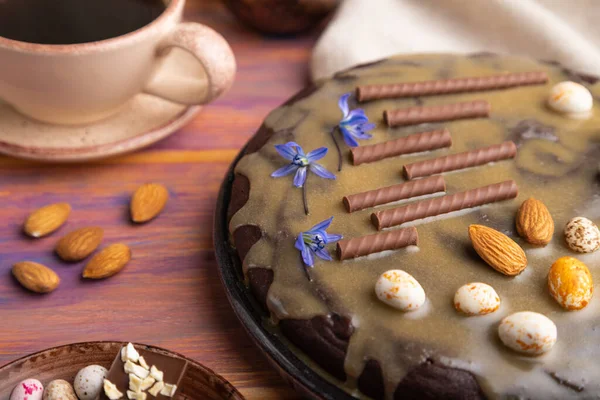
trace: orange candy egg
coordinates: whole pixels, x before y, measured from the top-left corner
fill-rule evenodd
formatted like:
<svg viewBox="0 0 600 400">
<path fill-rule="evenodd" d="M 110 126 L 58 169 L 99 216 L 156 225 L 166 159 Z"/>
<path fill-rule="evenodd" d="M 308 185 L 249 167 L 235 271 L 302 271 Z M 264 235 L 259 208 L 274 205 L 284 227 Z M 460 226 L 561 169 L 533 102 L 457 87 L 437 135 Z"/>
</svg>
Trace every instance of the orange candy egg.
<svg viewBox="0 0 600 400">
<path fill-rule="evenodd" d="M 548 275 L 548 286 L 550 293 L 559 304 L 564 308 L 568 310 L 579 310 L 587 306 L 591 299 L 593 294 L 593 281 L 589 270 L 585 264 L 577 259 L 572 257 L 561 257 L 552 266 Z"/>
</svg>

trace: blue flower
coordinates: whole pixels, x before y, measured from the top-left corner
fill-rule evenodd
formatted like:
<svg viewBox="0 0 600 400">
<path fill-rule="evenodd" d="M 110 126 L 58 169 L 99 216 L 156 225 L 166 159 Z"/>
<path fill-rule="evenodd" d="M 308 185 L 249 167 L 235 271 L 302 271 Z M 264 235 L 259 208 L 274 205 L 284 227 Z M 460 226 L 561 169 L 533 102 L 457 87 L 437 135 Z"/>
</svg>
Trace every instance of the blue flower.
<svg viewBox="0 0 600 400">
<path fill-rule="evenodd" d="M 375 128 L 375 124 L 369 122 L 367 117 L 363 109 L 355 109 L 351 111 L 349 109 L 348 100 L 351 94 L 348 93 L 341 96 L 338 102 L 339 107 L 343 113 L 343 117 L 339 124 L 339 128 L 342 133 L 345 143 L 351 147 L 356 147 L 359 145 L 357 139 L 369 139 L 373 136 L 365 132 L 367 132 Z"/>
<path fill-rule="evenodd" d="M 312 267 L 314 263 L 313 253 L 323 260 L 331 261 L 332 257 L 331 256 L 325 247 L 325 245 L 336 242 L 342 239 L 342 235 L 333 234 L 329 234 L 325 231 L 330 225 L 334 217 L 332 217 L 314 226 L 308 231 L 300 233 L 295 243 L 295 248 L 299 250 L 301 253 L 304 264 L 309 267 Z"/>
<path fill-rule="evenodd" d="M 328 171 L 322 166 L 314 162 L 326 156 L 328 150 L 326 147 L 322 147 L 305 154 L 301 146 L 294 142 L 289 142 L 282 145 L 275 145 L 275 148 L 280 155 L 291 162 L 291 163 L 277 170 L 270 175 L 273 177 L 283 177 L 295 172 L 293 183 L 295 187 L 303 187 L 307 177 L 307 169 L 319 176 L 326 179 L 336 179 L 335 175 Z"/>
</svg>

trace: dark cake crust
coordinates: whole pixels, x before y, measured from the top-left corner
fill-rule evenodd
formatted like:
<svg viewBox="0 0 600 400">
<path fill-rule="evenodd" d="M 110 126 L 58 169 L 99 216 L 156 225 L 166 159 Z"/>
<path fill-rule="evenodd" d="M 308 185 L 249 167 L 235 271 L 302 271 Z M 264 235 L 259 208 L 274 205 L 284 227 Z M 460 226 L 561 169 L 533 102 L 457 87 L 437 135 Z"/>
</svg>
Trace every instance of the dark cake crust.
<svg viewBox="0 0 600 400">
<path fill-rule="evenodd" d="M 273 282 L 274 277 L 274 273 L 271 269 L 261 268 L 250 268 L 247 273 L 250 289 L 255 298 L 257 299 L 266 312 L 268 312 L 267 301 L 267 297 L 268 291 L 270 287 Z"/>
<path fill-rule="evenodd" d="M 331 314 L 326 316 L 318 316 L 309 320 L 289 319 L 280 321 L 280 327 L 282 332 L 291 342 L 304 351 L 316 362 L 323 368 L 338 379 L 342 380 L 346 380 L 346 374 L 344 370 L 344 361 L 350 337 L 352 335 L 353 329 L 349 319 L 335 314 Z"/>
<path fill-rule="evenodd" d="M 322 368 L 338 379 L 345 381 L 344 362 L 349 341 L 354 329 L 348 317 L 335 314 L 316 316 L 310 320 L 286 319 L 279 321 L 280 329 L 287 339 L 304 352 Z M 409 372 L 397 387 L 394 393 L 394 400 L 424 399 L 473 400 L 486 399 L 474 376 L 470 372 L 437 364 L 429 360 Z M 381 367 L 376 360 L 368 360 L 358 380 L 358 388 L 367 395 L 375 399 L 384 399 L 384 382 Z M 252 267 L 247 272 L 248 286 L 260 305 L 268 312 L 267 295 L 275 274 L 270 268 Z M 260 228 L 253 225 L 242 225 L 233 232 L 232 239 L 241 264 L 250 249 L 263 236 Z M 250 183 L 247 177 L 237 173 L 232 183 L 231 200 L 228 209 L 228 220 L 249 201 Z M 263 124 L 247 144 L 244 155 L 253 153 L 261 149 L 276 131 Z M 316 86 L 309 86 L 292 97 L 284 104 L 290 104 L 310 95 L 316 90 Z"/>
<path fill-rule="evenodd" d="M 394 399 L 413 400 L 433 400 L 442 398 L 450 400 L 477 400 L 485 398 L 477 382 L 472 374 L 464 370 L 449 368 L 430 361 L 424 363 L 410 371 L 400 383 L 397 388 L 394 395 Z"/>
</svg>

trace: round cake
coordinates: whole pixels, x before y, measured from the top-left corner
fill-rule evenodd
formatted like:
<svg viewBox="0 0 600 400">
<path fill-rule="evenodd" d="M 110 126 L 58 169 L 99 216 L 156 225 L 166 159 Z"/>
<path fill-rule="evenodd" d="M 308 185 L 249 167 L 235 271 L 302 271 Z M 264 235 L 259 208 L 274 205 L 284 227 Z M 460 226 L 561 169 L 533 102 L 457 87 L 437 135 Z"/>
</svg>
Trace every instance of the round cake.
<svg viewBox="0 0 600 400">
<path fill-rule="evenodd" d="M 577 74 L 554 63 L 486 54 L 401 56 L 355 67 L 308 87 L 269 115 L 236 164 L 228 213 L 231 244 L 239 256 L 248 287 L 286 338 L 350 392 L 378 399 L 481 399 L 486 398 L 587 399 L 600 397 L 600 301 L 593 296 L 593 279 L 598 279 L 600 236 L 594 221 L 600 220 L 600 182 L 597 175 L 600 152 L 600 116 L 592 102 L 600 92 L 595 78 Z"/>
</svg>

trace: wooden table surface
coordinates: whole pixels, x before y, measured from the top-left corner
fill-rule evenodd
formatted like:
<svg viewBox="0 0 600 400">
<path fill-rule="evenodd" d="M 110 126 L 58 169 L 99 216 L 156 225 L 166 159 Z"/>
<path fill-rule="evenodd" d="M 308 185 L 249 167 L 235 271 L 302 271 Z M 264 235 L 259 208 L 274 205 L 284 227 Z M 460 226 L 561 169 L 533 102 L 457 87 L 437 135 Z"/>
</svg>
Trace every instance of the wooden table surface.
<svg viewBox="0 0 600 400">
<path fill-rule="evenodd" d="M 249 399 L 292 399 L 297 398 L 249 339 L 230 307 L 218 276 L 212 241 L 212 219 L 218 188 L 232 159 L 257 128 L 268 112 L 305 85 L 310 50 L 319 32 L 292 38 L 266 38 L 241 26 L 217 0 L 188 0 L 186 19 L 202 22 L 222 33 L 233 47 L 238 63 L 238 75 L 232 90 L 202 111 L 189 125 L 162 142 L 137 153 L 90 164 L 66 165 L 45 165 L 0 157 L 0 365 L 33 352 L 61 344 L 97 340 L 135 341 L 164 347 L 193 358 L 225 377 Z M 83 263 L 63 264 L 53 254 L 52 249 L 61 234 L 82 226 L 101 226 L 105 232 L 104 245 L 121 241 L 132 247 L 133 259 L 123 272 L 107 280 L 87 283 L 80 278 Z M 146 225 L 134 226 L 128 221 L 127 205 L 131 194 L 140 184 L 150 181 L 164 183 L 172 196 L 165 210 L 158 219 Z M 45 239 L 29 240 L 21 233 L 23 220 L 32 209 L 54 202 L 69 202 L 73 209 L 69 222 L 60 230 Z M 23 260 L 37 261 L 53 268 L 62 279 L 60 287 L 50 295 L 36 295 L 23 290 L 10 274 L 12 264 Z"/>
</svg>

